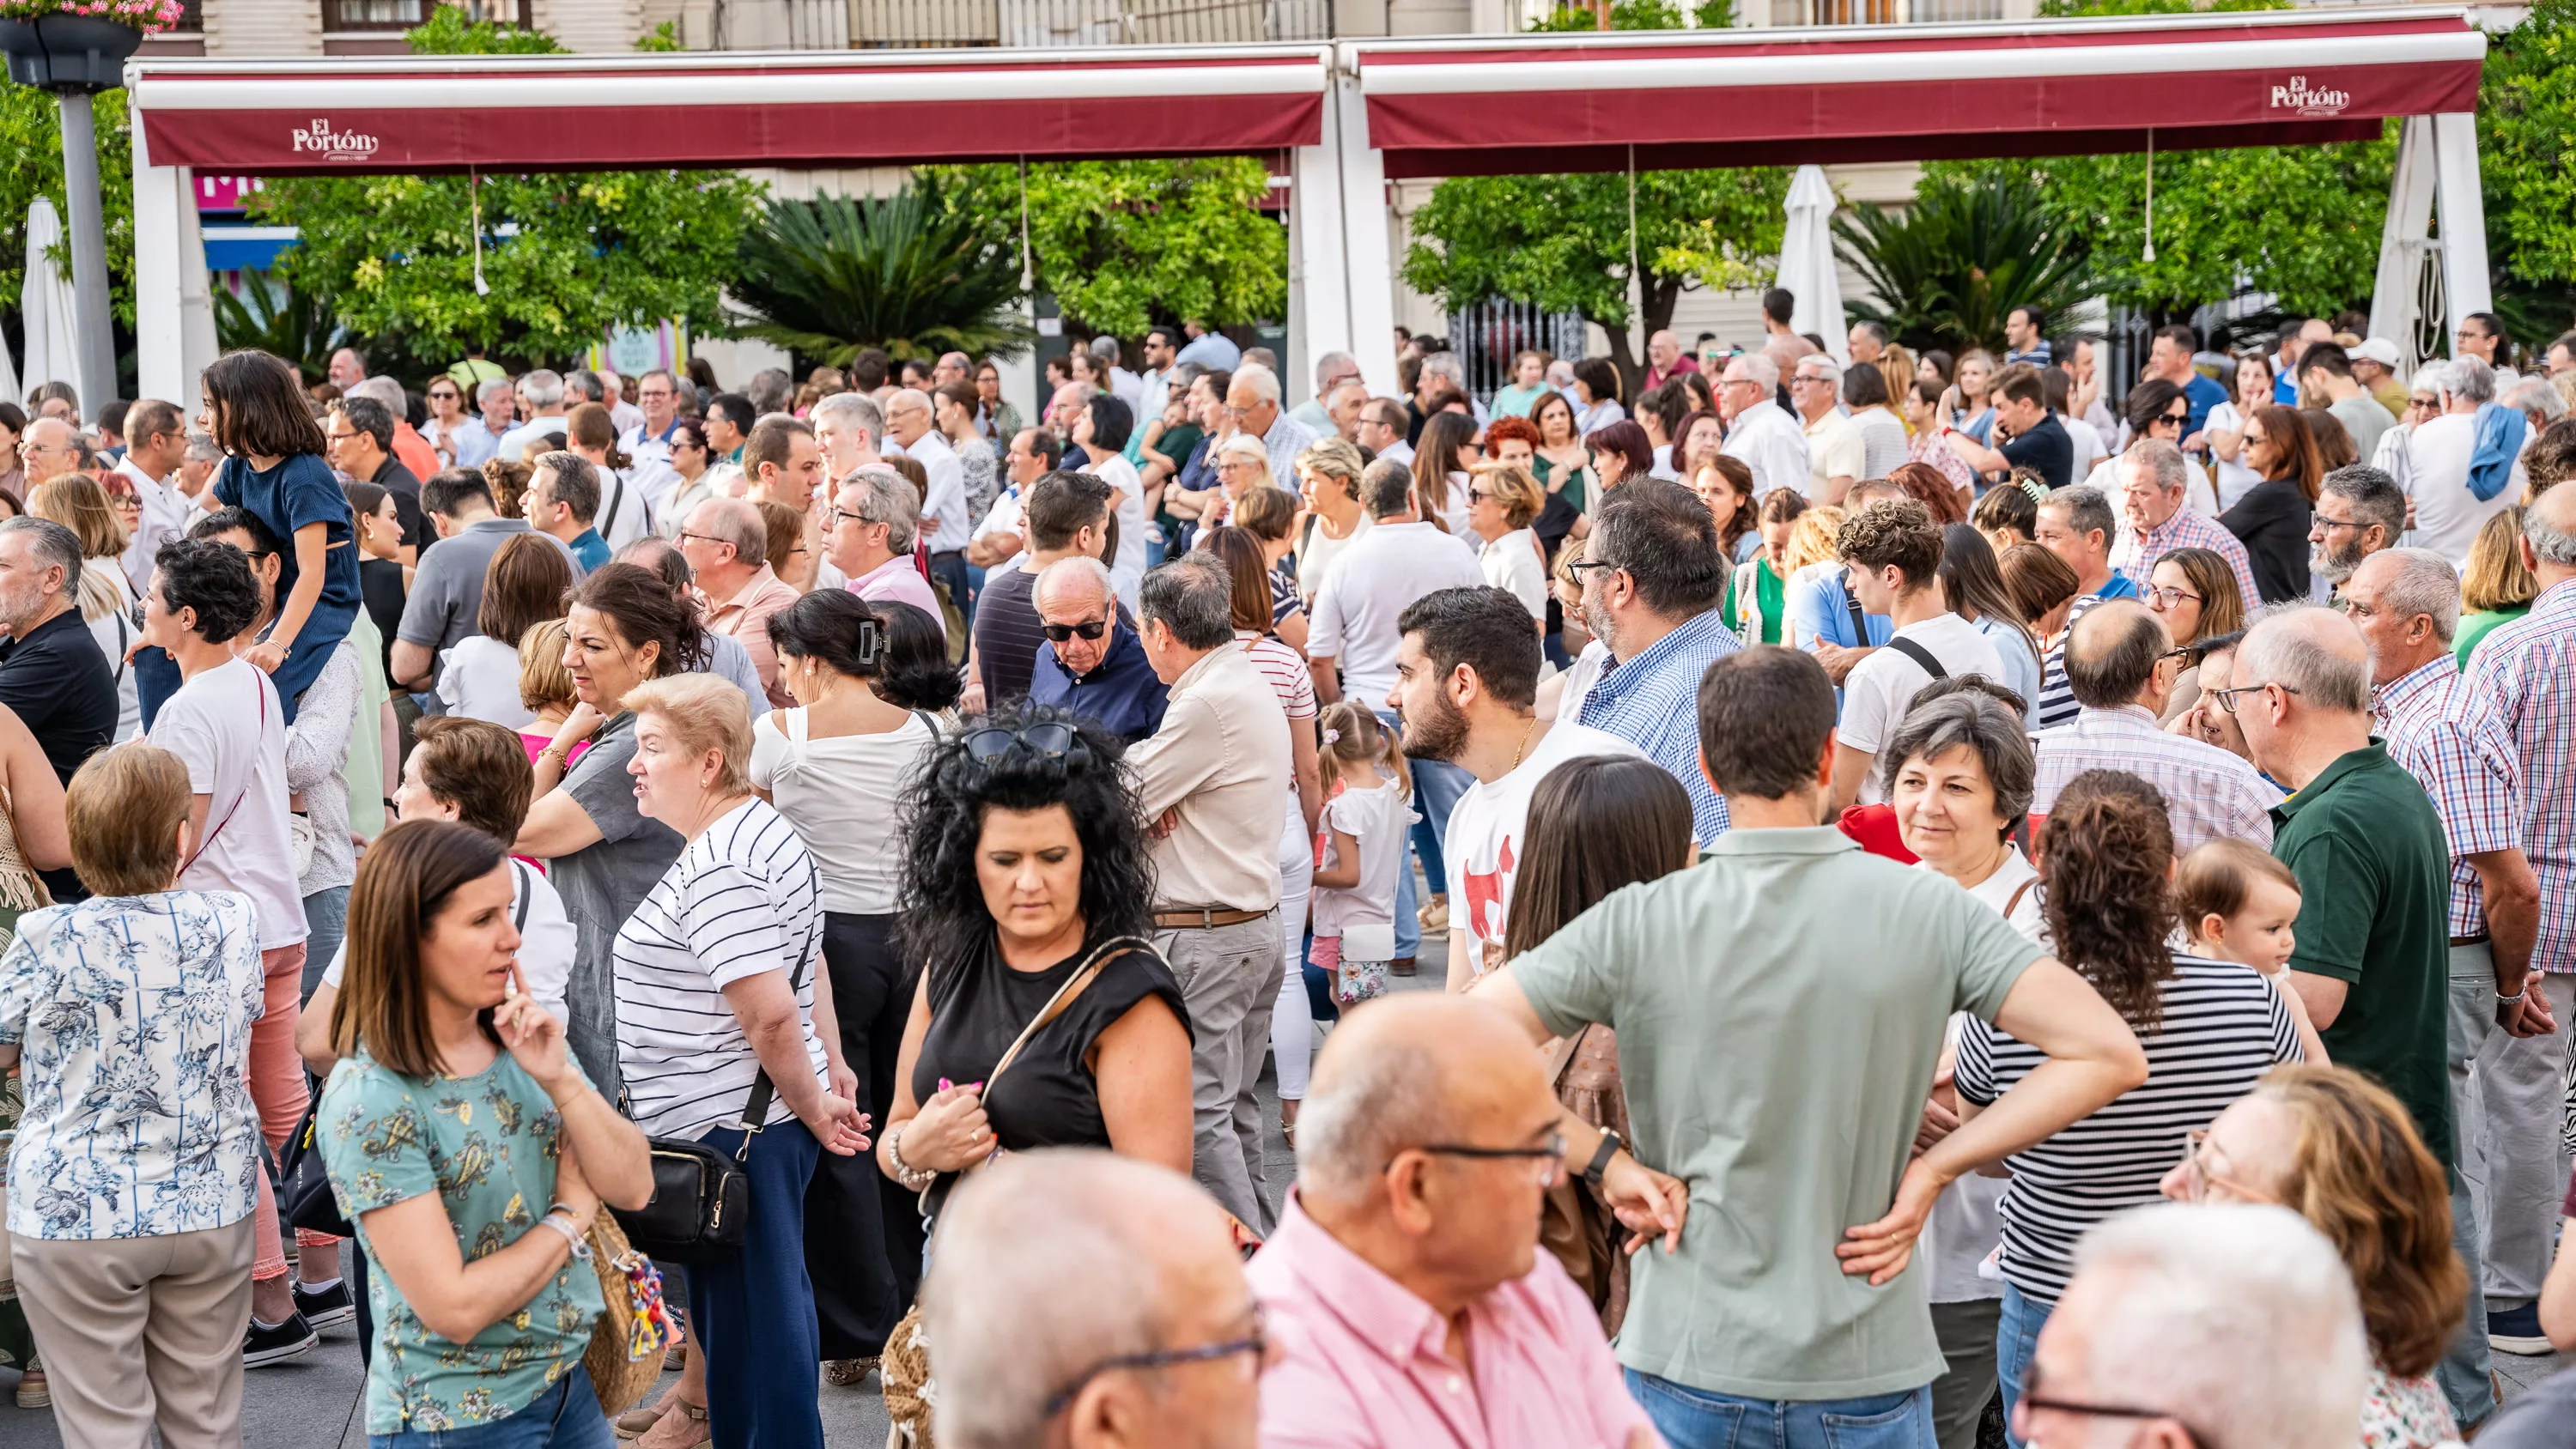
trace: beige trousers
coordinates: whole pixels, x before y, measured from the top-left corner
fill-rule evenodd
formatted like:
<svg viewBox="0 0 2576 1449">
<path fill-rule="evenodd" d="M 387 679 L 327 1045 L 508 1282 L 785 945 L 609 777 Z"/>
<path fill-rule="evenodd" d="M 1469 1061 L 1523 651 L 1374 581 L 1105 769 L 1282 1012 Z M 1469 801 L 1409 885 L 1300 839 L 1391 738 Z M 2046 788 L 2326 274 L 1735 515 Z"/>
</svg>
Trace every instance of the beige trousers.
<svg viewBox="0 0 2576 1449">
<path fill-rule="evenodd" d="M 240 1449 L 243 1378 L 242 1347 L 250 1310 L 254 1223 L 248 1218 L 224 1228 L 162 1236 L 101 1240 L 50 1240 L 11 1235 L 17 1289 L 51 1386 L 53 1410 L 65 1449 L 137 1449 L 157 1423 L 162 1449 Z"/>
</svg>

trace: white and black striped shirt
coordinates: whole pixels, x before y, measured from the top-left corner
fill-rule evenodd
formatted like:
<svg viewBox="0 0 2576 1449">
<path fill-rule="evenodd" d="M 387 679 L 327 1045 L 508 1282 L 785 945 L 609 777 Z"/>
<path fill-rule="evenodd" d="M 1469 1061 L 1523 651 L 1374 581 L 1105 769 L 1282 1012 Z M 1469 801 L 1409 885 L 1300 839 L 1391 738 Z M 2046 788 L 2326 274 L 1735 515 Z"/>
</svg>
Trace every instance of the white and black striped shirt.
<svg viewBox="0 0 2576 1449">
<path fill-rule="evenodd" d="M 2161 1015 L 2154 1029 L 2138 1033 L 2151 1067 L 2147 1082 L 2006 1162 L 2014 1174 L 2001 1203 L 2003 1248 L 2000 1264 L 2005 1280 L 2029 1297 L 2054 1303 L 2068 1282 L 2075 1244 L 2085 1231 L 2119 1211 L 2159 1201 L 2159 1180 L 2185 1156 L 2187 1133 L 2205 1127 L 2275 1064 L 2302 1059 L 2291 1011 L 2271 982 L 2247 966 L 2177 955 L 2174 972 L 2160 984 Z M 1961 1033 L 1954 1084 L 1962 1099 L 1988 1105 L 2046 1060 L 2043 1053 L 1982 1022 Z"/>
<path fill-rule="evenodd" d="M 686 848 L 619 931 L 614 946 L 620 1064 L 634 1120 L 650 1136 L 691 1138 L 738 1121 L 758 1071 L 758 1061 L 722 991 L 726 985 L 766 972 L 787 970 L 795 980 L 806 1052 L 818 1082 L 826 1080 L 825 1057 L 810 1020 L 820 938 L 818 871 L 799 836 L 771 806 L 755 796 L 720 818 Z M 774 1098 L 764 1126 L 791 1116 L 782 1097 Z"/>
</svg>

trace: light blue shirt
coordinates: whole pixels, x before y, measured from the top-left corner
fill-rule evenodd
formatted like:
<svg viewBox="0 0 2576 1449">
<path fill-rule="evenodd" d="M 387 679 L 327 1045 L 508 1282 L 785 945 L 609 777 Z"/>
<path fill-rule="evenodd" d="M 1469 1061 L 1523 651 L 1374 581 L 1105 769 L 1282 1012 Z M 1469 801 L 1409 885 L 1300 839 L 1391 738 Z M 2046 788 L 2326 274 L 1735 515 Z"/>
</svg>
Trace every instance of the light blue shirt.
<svg viewBox="0 0 2576 1449">
<path fill-rule="evenodd" d="M 1728 829 L 1728 809 L 1700 767 L 1697 699 L 1700 682 L 1710 663 L 1740 649 L 1740 639 L 1725 622 L 1721 609 L 1712 609 L 1692 617 L 1631 659 L 1609 663 L 1583 700 L 1578 722 L 1631 742 L 1680 782 L 1692 800 L 1695 834 L 1704 847 Z"/>
</svg>

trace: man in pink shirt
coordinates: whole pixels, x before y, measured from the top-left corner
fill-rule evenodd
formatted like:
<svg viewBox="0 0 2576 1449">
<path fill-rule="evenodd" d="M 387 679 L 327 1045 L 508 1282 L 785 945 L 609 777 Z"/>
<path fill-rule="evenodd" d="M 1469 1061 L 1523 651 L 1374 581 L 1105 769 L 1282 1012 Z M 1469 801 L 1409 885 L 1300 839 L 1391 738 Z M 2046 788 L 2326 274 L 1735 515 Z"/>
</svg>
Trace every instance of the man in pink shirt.
<svg viewBox="0 0 2576 1449">
<path fill-rule="evenodd" d="M 938 599 L 912 552 L 918 531 L 920 498 L 908 480 L 888 465 L 862 466 L 844 482 L 834 497 L 825 555 L 848 581 L 847 587 L 863 599 L 911 604 L 926 611 L 945 630 L 945 619 Z"/>
<path fill-rule="evenodd" d="M 1590 1301 L 1538 1242 L 1541 1201 L 1562 1157 L 1558 1107 L 1537 1056 L 1503 1013 L 1458 996 L 1409 995 L 1381 1000 L 1348 1015 L 1318 1056 L 1298 1127 L 1299 1182 L 1276 1231 L 1247 1270 L 1277 1355 L 1261 1384 L 1261 1439 L 1264 1449 L 1498 1449 L 1542 1445 L 1581 1449 L 1656 1449 L 1661 1443 L 1644 1411 L 1627 1393 Z"/>
</svg>

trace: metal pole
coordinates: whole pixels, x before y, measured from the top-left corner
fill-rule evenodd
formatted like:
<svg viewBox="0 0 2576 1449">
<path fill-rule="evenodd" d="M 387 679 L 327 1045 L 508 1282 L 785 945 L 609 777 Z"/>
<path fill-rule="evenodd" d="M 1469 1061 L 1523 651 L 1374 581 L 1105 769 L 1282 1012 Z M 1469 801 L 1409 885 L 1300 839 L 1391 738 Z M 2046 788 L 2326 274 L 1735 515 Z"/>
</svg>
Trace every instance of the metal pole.
<svg viewBox="0 0 2576 1449">
<path fill-rule="evenodd" d="M 68 203 L 79 377 L 75 380 L 86 415 L 92 419 L 118 391 L 110 316 L 110 292 L 104 245 L 102 211 L 92 97 L 83 91 L 58 93 L 66 193 Z"/>
</svg>

